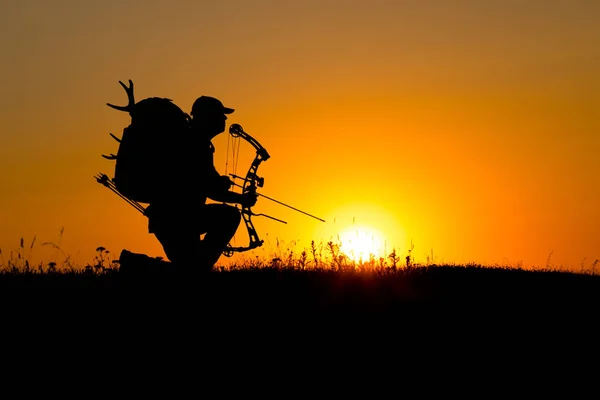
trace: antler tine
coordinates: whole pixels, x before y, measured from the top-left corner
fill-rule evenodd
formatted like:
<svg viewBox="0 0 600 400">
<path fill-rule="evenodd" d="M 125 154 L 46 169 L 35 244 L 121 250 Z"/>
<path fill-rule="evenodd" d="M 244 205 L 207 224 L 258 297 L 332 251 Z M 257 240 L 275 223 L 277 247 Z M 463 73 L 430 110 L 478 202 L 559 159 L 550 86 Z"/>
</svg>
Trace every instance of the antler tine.
<svg viewBox="0 0 600 400">
<path fill-rule="evenodd" d="M 118 106 L 108 103 L 107 104 L 108 106 L 117 110 L 126 112 L 130 112 L 135 104 L 134 93 L 134 87 L 133 83 L 131 79 L 129 79 L 129 87 L 125 85 L 122 81 L 119 81 L 120 85 L 124 88 L 127 94 L 128 98 L 128 105 L 126 106 Z"/>
</svg>

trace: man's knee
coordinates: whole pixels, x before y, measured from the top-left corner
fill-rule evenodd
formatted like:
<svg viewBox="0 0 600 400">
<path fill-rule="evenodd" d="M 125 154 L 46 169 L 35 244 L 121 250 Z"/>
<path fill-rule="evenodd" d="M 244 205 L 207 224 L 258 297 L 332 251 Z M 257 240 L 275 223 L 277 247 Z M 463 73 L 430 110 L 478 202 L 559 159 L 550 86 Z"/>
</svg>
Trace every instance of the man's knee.
<svg viewBox="0 0 600 400">
<path fill-rule="evenodd" d="M 237 230 L 240 224 L 242 218 L 241 213 L 237 208 L 230 206 L 229 207 L 226 211 L 227 226 L 231 227 L 228 233 L 229 236 L 233 236 Z"/>
<path fill-rule="evenodd" d="M 214 207 L 210 207 L 209 211 L 212 215 L 211 218 L 213 221 L 212 223 L 217 226 L 224 226 L 233 227 L 237 228 L 241 221 L 241 213 L 236 207 L 224 204 L 215 204 Z"/>
<path fill-rule="evenodd" d="M 228 208 L 226 214 L 227 218 L 231 223 L 231 224 L 236 226 L 237 227 L 241 221 L 241 213 L 236 207 L 228 206 Z"/>
</svg>

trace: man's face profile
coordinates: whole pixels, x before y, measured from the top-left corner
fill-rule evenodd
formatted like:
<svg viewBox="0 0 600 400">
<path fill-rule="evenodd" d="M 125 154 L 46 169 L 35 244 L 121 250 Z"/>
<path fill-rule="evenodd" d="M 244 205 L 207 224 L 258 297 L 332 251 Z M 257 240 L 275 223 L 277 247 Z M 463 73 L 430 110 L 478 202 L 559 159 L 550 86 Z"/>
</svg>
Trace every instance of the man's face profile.
<svg viewBox="0 0 600 400">
<path fill-rule="evenodd" d="M 202 131 L 210 135 L 212 135 L 211 138 L 225 131 L 227 117 L 223 112 L 214 111 L 210 112 L 199 113 L 194 119 L 198 122 L 195 125 Z"/>
</svg>

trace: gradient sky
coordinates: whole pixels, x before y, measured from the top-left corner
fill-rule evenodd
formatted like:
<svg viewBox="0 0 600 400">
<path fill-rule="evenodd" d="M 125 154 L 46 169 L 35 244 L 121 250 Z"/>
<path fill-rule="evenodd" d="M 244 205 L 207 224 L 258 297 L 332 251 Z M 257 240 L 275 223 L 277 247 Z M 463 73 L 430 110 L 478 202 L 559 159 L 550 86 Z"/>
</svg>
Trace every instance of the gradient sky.
<svg viewBox="0 0 600 400">
<path fill-rule="evenodd" d="M 310 244 L 335 238 L 407 252 L 412 241 L 417 262 L 433 253 L 435 262 L 567 267 L 590 269 L 600 252 L 600 2 L 579 0 L 463 1 L 440 0 L 168 1 L 3 0 L 0 4 L 0 90 L 0 247 L 5 261 L 23 236 L 27 247 L 36 238 L 31 261 L 63 261 L 65 254 L 80 263 L 91 262 L 99 245 L 117 254 L 122 248 L 155 256 L 165 256 L 144 217 L 92 178 L 98 171 L 112 175 L 114 164 L 100 156 L 118 150 L 108 132 L 120 135 L 130 116 L 108 108 L 105 103 L 126 104 L 126 94 L 117 82 L 133 79 L 137 100 L 154 96 L 171 98 L 188 113 L 196 96 L 213 95 L 237 110 L 227 122 L 240 124 L 272 154 L 259 170 L 265 181 L 263 193 L 327 220 L 325 224 L 263 199 L 253 209 L 288 221 L 287 225 L 254 217 L 256 229 L 266 245 L 248 256 L 269 257 L 290 246 L 298 252 Z M 215 139 L 217 169 L 231 172 L 232 156 L 228 157 L 226 132 Z M 244 176 L 255 151 L 243 142 L 237 172 Z M 235 238 L 237 245 L 248 243 L 243 225 Z M 41 242 L 57 243 L 59 251 Z"/>
</svg>

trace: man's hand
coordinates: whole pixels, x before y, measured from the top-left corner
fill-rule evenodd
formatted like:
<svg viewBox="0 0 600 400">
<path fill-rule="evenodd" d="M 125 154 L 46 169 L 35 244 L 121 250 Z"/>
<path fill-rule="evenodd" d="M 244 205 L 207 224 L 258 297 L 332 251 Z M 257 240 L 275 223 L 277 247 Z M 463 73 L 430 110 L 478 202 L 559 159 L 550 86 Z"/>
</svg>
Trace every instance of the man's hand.
<svg viewBox="0 0 600 400">
<path fill-rule="evenodd" d="M 219 189 L 223 191 L 229 191 L 231 187 L 234 183 L 228 176 L 224 175 L 223 175 L 219 177 L 218 186 L 219 184 Z"/>
<path fill-rule="evenodd" d="M 240 195 L 240 204 L 244 207 L 251 207 L 255 205 L 257 201 L 258 195 L 256 192 L 248 192 Z"/>
</svg>

